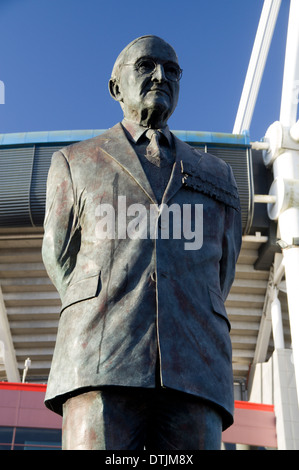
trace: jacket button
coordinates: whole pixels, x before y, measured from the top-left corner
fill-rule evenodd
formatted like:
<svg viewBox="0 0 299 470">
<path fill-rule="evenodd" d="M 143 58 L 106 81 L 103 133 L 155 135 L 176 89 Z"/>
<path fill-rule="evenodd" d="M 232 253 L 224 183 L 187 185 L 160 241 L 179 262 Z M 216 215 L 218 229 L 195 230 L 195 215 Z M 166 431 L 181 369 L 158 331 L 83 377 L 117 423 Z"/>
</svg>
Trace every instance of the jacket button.
<svg viewBox="0 0 299 470">
<path fill-rule="evenodd" d="M 150 276 L 152 281 L 155 282 L 156 282 L 156 272 L 152 272 Z"/>
</svg>

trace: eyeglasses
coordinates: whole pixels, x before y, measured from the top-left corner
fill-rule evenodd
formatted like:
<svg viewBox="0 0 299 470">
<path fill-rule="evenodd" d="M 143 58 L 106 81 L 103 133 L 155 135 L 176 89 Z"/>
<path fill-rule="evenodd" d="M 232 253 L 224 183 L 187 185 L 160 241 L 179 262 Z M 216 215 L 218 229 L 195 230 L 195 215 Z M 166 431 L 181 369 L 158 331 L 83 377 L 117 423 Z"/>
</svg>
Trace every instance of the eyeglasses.
<svg viewBox="0 0 299 470">
<path fill-rule="evenodd" d="M 157 68 L 157 63 L 152 59 L 144 58 L 146 59 L 141 59 L 136 63 L 132 64 L 130 63 L 121 65 L 128 66 L 134 66 L 136 71 L 141 75 L 150 76 L 154 74 Z M 181 79 L 183 70 L 176 64 L 171 62 L 167 62 L 159 65 L 163 65 L 164 73 L 166 78 L 170 81 L 177 82 Z"/>
</svg>

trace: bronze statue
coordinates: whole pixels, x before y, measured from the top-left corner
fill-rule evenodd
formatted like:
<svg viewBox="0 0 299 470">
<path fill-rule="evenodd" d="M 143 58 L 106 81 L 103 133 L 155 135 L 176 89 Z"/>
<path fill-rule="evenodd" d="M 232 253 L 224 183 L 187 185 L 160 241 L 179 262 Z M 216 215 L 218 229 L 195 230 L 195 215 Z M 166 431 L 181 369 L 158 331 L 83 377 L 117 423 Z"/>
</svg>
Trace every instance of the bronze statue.
<svg viewBox="0 0 299 470">
<path fill-rule="evenodd" d="M 235 267 L 241 244 L 241 222 L 239 198 L 233 174 L 229 165 L 214 156 L 195 149 L 176 138 L 166 124 L 177 103 L 182 72 L 175 52 L 169 44 L 155 36 L 143 36 L 130 43 L 116 59 L 109 85 L 110 94 L 122 105 L 124 120 L 97 137 L 68 146 L 54 153 L 48 177 L 43 258 L 48 274 L 61 295 L 62 307 L 57 338 L 46 395 L 46 406 L 63 416 L 63 449 L 69 449 L 154 450 L 219 449 L 221 441 L 221 431 L 232 424 L 234 399 L 231 357 L 230 325 L 224 304 L 234 278 Z"/>
</svg>

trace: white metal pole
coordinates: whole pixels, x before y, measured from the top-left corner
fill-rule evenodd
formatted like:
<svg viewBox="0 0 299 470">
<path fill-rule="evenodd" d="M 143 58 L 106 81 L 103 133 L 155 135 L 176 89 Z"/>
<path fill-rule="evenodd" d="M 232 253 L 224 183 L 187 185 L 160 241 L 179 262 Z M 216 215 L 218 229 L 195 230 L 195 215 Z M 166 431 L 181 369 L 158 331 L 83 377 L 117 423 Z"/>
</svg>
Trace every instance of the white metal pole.
<svg viewBox="0 0 299 470">
<path fill-rule="evenodd" d="M 289 17 L 288 31 L 286 48 L 284 72 L 280 116 L 280 121 L 283 126 L 290 127 L 296 124 L 299 93 L 299 0 L 291 0 L 290 4 Z"/>
<path fill-rule="evenodd" d="M 6 372 L 7 380 L 11 382 L 20 382 L 20 376 L 19 372 L 16 358 L 15 351 L 12 339 L 8 320 L 2 292 L 1 285 L 0 286 L 0 343 L 2 343 L 5 367 Z"/>
<path fill-rule="evenodd" d="M 275 349 L 284 349 L 284 342 L 283 325 L 282 320 L 281 305 L 277 295 L 277 291 L 275 288 L 275 293 L 274 298 L 271 304 L 271 312 L 272 328 L 274 344 Z"/>
<path fill-rule="evenodd" d="M 274 179 L 283 181 L 285 203 L 281 206 L 281 210 L 278 215 L 278 226 L 281 239 L 287 247 L 283 249 L 290 325 L 293 349 L 293 354 L 297 391 L 299 391 L 299 270 L 299 247 L 297 243 L 299 235 L 299 203 L 298 199 L 299 181 L 299 146 L 292 136 L 296 136 L 297 130 L 296 120 L 297 116 L 298 100 L 294 90 L 299 83 L 299 0 L 290 0 L 290 7 L 285 62 L 281 105 L 279 141 L 282 135 L 280 147 L 276 153 L 273 163 L 273 171 Z M 293 133 L 289 130 L 293 126 Z"/>
<path fill-rule="evenodd" d="M 245 130 L 249 130 L 260 86 L 261 81 L 267 58 L 281 3 L 281 0 L 265 0 L 262 11 L 256 35 L 244 85 L 234 126 L 233 131 L 234 134 L 239 134 Z"/>
</svg>

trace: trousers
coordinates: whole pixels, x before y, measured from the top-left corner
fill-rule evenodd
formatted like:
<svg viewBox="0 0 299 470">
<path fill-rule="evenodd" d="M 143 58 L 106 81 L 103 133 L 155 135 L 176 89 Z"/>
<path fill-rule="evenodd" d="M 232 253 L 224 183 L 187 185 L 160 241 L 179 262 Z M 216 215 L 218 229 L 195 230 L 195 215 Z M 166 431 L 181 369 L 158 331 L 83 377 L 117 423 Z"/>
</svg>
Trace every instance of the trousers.
<svg viewBox="0 0 299 470">
<path fill-rule="evenodd" d="M 169 389 L 160 388 L 152 389 L 143 389 L 127 387 L 108 387 L 104 389 L 87 392 L 68 399 L 63 405 L 62 450 L 146 450 L 150 451 L 165 450 L 220 450 L 221 446 L 222 424 L 221 416 L 216 408 L 210 403 L 188 394 Z"/>
</svg>

